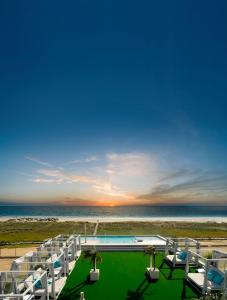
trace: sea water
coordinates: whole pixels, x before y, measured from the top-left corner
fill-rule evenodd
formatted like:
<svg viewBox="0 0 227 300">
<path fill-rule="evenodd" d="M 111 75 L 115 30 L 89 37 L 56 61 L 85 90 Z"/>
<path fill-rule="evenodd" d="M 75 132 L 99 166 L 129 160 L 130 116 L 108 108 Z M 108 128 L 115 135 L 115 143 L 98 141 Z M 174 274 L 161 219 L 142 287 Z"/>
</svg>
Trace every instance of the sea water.
<svg viewBox="0 0 227 300">
<path fill-rule="evenodd" d="M 108 207 L 104 206 L 100 207 L 76 206 L 39 206 L 5 205 L 0 207 L 0 217 L 52 217 L 63 218 L 72 217 L 82 218 L 86 217 L 91 218 L 140 218 L 172 218 L 196 218 L 194 217 L 203 218 L 227 218 L 227 206 L 128 206 Z"/>
</svg>

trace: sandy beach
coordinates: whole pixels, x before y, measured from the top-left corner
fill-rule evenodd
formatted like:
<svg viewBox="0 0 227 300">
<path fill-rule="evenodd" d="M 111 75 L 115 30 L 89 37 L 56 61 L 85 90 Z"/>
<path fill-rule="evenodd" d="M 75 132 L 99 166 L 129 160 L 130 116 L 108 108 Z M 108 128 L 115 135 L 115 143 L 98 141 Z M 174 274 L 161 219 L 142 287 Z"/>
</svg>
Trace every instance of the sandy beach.
<svg viewBox="0 0 227 300">
<path fill-rule="evenodd" d="M 5 222 L 10 220 L 25 221 L 27 219 L 31 221 L 49 221 L 51 222 L 55 220 L 55 221 L 60 222 L 85 222 L 96 223 L 98 220 L 100 223 L 104 223 L 127 222 L 180 222 L 204 223 L 208 222 L 217 223 L 227 223 L 227 217 L 103 217 L 101 216 L 97 217 L 97 216 L 93 217 L 87 216 L 89 217 L 63 217 L 55 216 L 47 217 L 49 216 L 44 217 L 36 216 L 31 217 L 29 216 L 19 216 L 15 217 L 0 217 L 0 222 Z"/>
</svg>

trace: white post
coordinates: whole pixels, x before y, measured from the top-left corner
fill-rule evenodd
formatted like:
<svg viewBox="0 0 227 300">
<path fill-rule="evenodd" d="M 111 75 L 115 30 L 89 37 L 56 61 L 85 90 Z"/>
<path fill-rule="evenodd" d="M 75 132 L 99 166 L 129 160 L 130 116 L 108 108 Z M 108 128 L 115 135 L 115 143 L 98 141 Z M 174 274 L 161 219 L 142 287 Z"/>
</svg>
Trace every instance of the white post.
<svg viewBox="0 0 227 300">
<path fill-rule="evenodd" d="M 150 255 L 150 269 L 152 269 L 152 255 Z"/>
<path fill-rule="evenodd" d="M 55 283 L 54 268 L 53 263 L 51 263 L 50 266 L 50 272 L 52 280 L 52 284 L 51 288 L 52 286 L 51 295 L 52 293 L 51 297 L 54 299 L 56 299 L 55 287 Z"/>
<path fill-rule="evenodd" d="M 66 247 L 64 247 L 63 262 L 64 260 L 64 275 L 68 274 L 69 272 L 69 263 L 68 248 Z"/>
<path fill-rule="evenodd" d="M 186 252 L 188 252 L 189 246 L 189 242 L 188 237 L 185 241 L 185 248 Z"/>
<path fill-rule="evenodd" d="M 207 290 L 207 276 L 209 267 L 209 263 L 207 260 L 206 262 L 204 276 L 204 281 L 202 291 L 203 296 L 206 292 Z"/>
<path fill-rule="evenodd" d="M 63 250 L 65 255 L 65 259 L 68 260 L 69 259 L 68 252 L 68 247 L 64 247 Z"/>
<path fill-rule="evenodd" d="M 94 271 L 96 271 L 96 259 L 95 257 L 94 266 Z"/>
<path fill-rule="evenodd" d="M 226 285 L 227 281 L 226 283 L 227 279 L 227 272 L 225 269 L 224 278 L 223 295 L 223 299 L 226 300 L 227 298 L 227 286 Z"/>
<path fill-rule="evenodd" d="M 87 241 L 86 232 L 87 234 L 87 223 L 85 222 L 84 230 L 85 232 L 85 245 Z"/>
<path fill-rule="evenodd" d="M 79 236 L 79 251 L 81 251 L 81 236 Z"/>
<path fill-rule="evenodd" d="M 175 267 L 176 263 L 176 255 L 178 244 L 177 242 L 174 242 L 174 254 L 173 263 L 173 267 Z"/>
<path fill-rule="evenodd" d="M 85 292 L 81 292 L 80 295 L 80 300 L 85 300 L 84 293 Z"/>
<path fill-rule="evenodd" d="M 199 254 L 200 254 L 200 244 L 197 240 L 196 242 L 196 253 Z M 198 266 L 199 260 L 199 258 L 197 254 L 195 261 L 197 266 Z"/>
<path fill-rule="evenodd" d="M 186 258 L 186 262 L 185 273 L 185 279 L 187 277 L 189 270 L 189 251 Z"/>
<path fill-rule="evenodd" d="M 77 258 L 77 254 L 78 244 L 77 245 L 78 241 L 78 238 L 76 238 L 75 241 L 75 255 L 74 259 Z"/>
<path fill-rule="evenodd" d="M 166 239 L 166 243 L 165 254 L 167 255 L 168 254 L 169 240 L 170 239 Z"/>
<path fill-rule="evenodd" d="M 46 299 L 49 300 L 48 286 L 48 280 L 47 273 L 46 271 L 44 277 L 45 275 L 45 285 L 46 295 Z"/>
</svg>

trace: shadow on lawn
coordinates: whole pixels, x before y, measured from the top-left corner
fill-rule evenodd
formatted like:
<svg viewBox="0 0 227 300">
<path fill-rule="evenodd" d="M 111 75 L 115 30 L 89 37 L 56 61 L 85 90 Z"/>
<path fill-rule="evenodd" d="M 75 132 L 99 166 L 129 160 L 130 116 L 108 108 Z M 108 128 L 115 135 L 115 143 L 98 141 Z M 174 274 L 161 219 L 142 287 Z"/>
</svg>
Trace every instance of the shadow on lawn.
<svg viewBox="0 0 227 300">
<path fill-rule="evenodd" d="M 174 271 L 178 270 L 177 269 L 177 268 L 172 267 L 163 260 L 160 266 L 159 265 L 159 269 L 162 274 L 166 280 L 182 280 L 183 278 L 181 276 L 179 277 L 176 276 L 176 272 L 175 271 L 175 276 L 172 275 L 174 275 Z M 170 274 L 168 275 L 167 276 L 167 271 Z M 162 267 L 165 265 L 166 265 L 166 267 Z"/>
<path fill-rule="evenodd" d="M 127 294 L 126 300 L 143 300 L 144 298 L 144 294 L 145 292 L 148 288 L 152 282 L 156 282 L 158 280 L 151 280 L 145 273 L 145 278 L 139 285 L 134 292 L 129 290 Z"/>
<path fill-rule="evenodd" d="M 59 300 L 74 299 L 80 299 L 80 293 L 85 286 L 90 285 L 92 285 L 96 282 L 90 280 L 89 276 L 88 276 L 85 281 L 83 281 L 76 285 L 71 288 L 68 288 L 62 291 L 62 293 L 59 298 Z"/>
<path fill-rule="evenodd" d="M 160 270 L 160 272 L 166 280 L 174 280 L 178 281 L 183 280 L 183 277 L 179 275 L 179 274 L 175 272 L 175 275 L 174 272 L 176 269 L 167 268 L 163 268 L 158 270 Z"/>
</svg>

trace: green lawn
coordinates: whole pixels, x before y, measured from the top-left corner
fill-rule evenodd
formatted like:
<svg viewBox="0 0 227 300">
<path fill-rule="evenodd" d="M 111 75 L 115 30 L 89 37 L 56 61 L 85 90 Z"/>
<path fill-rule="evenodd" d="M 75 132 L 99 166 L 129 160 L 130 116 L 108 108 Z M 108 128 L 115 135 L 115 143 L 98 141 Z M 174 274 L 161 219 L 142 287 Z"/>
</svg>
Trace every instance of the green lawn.
<svg viewBox="0 0 227 300">
<path fill-rule="evenodd" d="M 150 282 L 145 275 L 145 270 L 149 262 L 149 258 L 140 252 L 105 252 L 101 253 L 103 260 L 99 266 L 100 270 L 100 281 L 91 284 L 87 279 L 91 266 L 89 261 L 86 261 L 82 258 L 80 258 L 71 274 L 68 278 L 65 286 L 60 296 L 59 300 L 74 299 L 79 299 L 80 292 L 84 291 L 86 300 L 140 300 L 144 299 L 163 300 L 176 300 L 181 299 L 183 284 L 184 270 L 177 269 L 173 272 L 172 277 L 169 279 L 170 270 L 165 264 L 161 270 L 160 279 L 155 282 Z M 195 296 L 191 290 L 187 287 L 186 292 L 186 299 L 191 299 Z M 157 266 L 160 266 L 163 258 L 162 254 L 157 254 Z"/>
</svg>

